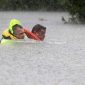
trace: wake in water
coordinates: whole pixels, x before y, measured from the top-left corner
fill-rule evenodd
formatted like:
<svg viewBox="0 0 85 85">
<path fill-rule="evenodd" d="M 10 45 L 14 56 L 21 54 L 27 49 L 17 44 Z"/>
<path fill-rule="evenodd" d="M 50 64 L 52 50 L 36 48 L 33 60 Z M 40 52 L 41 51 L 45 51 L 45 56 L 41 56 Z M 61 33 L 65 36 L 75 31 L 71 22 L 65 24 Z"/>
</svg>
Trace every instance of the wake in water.
<svg viewBox="0 0 85 85">
<path fill-rule="evenodd" d="M 64 41 L 56 41 L 52 40 L 46 41 L 38 41 L 30 39 L 24 40 L 19 40 L 21 39 L 17 40 L 6 40 L 4 41 L 8 43 L 4 44 L 1 45 L 19 45 L 24 44 L 22 45 L 29 44 L 43 44 L 56 45 L 66 44 L 66 42 Z"/>
</svg>

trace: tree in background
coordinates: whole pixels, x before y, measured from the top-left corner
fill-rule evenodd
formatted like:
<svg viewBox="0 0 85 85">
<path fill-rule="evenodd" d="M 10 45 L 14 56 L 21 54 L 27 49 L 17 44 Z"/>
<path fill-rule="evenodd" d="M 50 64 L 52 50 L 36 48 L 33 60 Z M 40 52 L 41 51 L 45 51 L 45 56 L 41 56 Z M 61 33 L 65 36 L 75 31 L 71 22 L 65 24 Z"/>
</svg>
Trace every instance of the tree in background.
<svg viewBox="0 0 85 85">
<path fill-rule="evenodd" d="M 70 13 L 72 17 L 71 20 L 73 20 L 77 19 L 77 20 L 85 23 L 85 0 L 80 0 L 82 1 L 78 0 L 0 0 L 0 10 L 16 10 L 14 11 L 19 10 L 27 10 L 25 11 L 32 10 L 47 11 L 60 11 L 64 10 L 65 12 L 65 9 Z"/>
<path fill-rule="evenodd" d="M 62 8 L 62 4 L 64 3 L 60 3 L 64 1 L 65 0 L 0 0 L 0 10 L 39 10 L 44 11 L 42 10 L 47 11 L 45 10 L 50 11 L 55 11 L 63 9 Z"/>
<path fill-rule="evenodd" d="M 76 19 L 81 22 L 84 23 L 85 23 L 85 0 L 80 0 L 82 1 L 78 0 L 66 0 L 65 3 L 66 8 L 71 15 L 72 16 L 72 20 Z"/>
<path fill-rule="evenodd" d="M 6 4 L 8 3 L 8 0 L 0 0 L 0 10 L 2 10 L 6 8 Z"/>
</svg>

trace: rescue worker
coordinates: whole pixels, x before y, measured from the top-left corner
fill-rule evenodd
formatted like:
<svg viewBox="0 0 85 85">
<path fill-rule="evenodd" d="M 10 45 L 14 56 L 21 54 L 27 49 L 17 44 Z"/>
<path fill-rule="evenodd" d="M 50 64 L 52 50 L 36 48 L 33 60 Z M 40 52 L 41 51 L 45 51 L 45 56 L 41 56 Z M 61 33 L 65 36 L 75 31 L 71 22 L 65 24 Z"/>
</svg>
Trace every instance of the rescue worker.
<svg viewBox="0 0 85 85">
<path fill-rule="evenodd" d="M 37 29 L 40 29 L 40 25 L 37 26 L 36 25 L 33 27 L 32 32 L 29 31 L 29 30 L 22 27 L 20 21 L 16 19 L 13 19 L 10 21 L 9 27 L 7 29 L 5 29 L 5 31 L 3 31 L 3 33 L 2 33 L 2 39 L 1 39 L 1 43 L 3 41 L 3 39 L 16 40 L 16 39 L 24 39 L 26 35 L 28 38 L 34 39 L 34 40 L 38 40 L 38 41 L 45 40 L 40 38 L 40 34 L 39 31 Z M 37 34 L 35 32 L 38 32 Z M 39 33 L 39 35 L 38 34 Z M 36 28 L 36 29 L 35 29 Z"/>
</svg>

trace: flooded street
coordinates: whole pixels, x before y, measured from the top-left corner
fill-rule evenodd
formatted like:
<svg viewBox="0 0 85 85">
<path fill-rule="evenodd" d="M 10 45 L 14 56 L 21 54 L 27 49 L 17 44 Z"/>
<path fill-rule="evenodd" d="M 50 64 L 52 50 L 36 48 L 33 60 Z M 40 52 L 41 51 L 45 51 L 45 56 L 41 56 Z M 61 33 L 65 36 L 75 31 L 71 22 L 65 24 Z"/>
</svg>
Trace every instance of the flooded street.
<svg viewBox="0 0 85 85">
<path fill-rule="evenodd" d="M 30 31 L 35 24 L 39 24 L 43 25 L 47 27 L 47 31 L 45 40 L 41 43 L 24 43 L 21 45 L 17 46 L 0 46 L 0 84 L 3 85 L 85 85 L 85 25 L 69 24 L 65 24 L 61 21 L 61 17 L 63 16 L 67 19 L 69 15 L 67 13 L 59 12 L 0 12 L 0 35 L 4 29 L 5 30 L 8 27 L 10 20 L 14 18 L 19 19 L 24 27 L 29 29 Z M 1 39 L 1 34 L 0 37 Z"/>
</svg>

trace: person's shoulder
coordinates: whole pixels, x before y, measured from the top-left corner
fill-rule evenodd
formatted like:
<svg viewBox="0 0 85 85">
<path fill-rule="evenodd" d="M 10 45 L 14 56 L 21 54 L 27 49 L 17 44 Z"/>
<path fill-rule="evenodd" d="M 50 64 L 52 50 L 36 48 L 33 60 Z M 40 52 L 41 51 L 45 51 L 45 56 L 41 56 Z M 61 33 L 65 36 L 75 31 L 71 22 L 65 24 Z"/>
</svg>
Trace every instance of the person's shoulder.
<svg viewBox="0 0 85 85">
<path fill-rule="evenodd" d="M 2 35 L 6 33 L 8 33 L 8 29 L 5 29 L 2 33 Z"/>
</svg>

